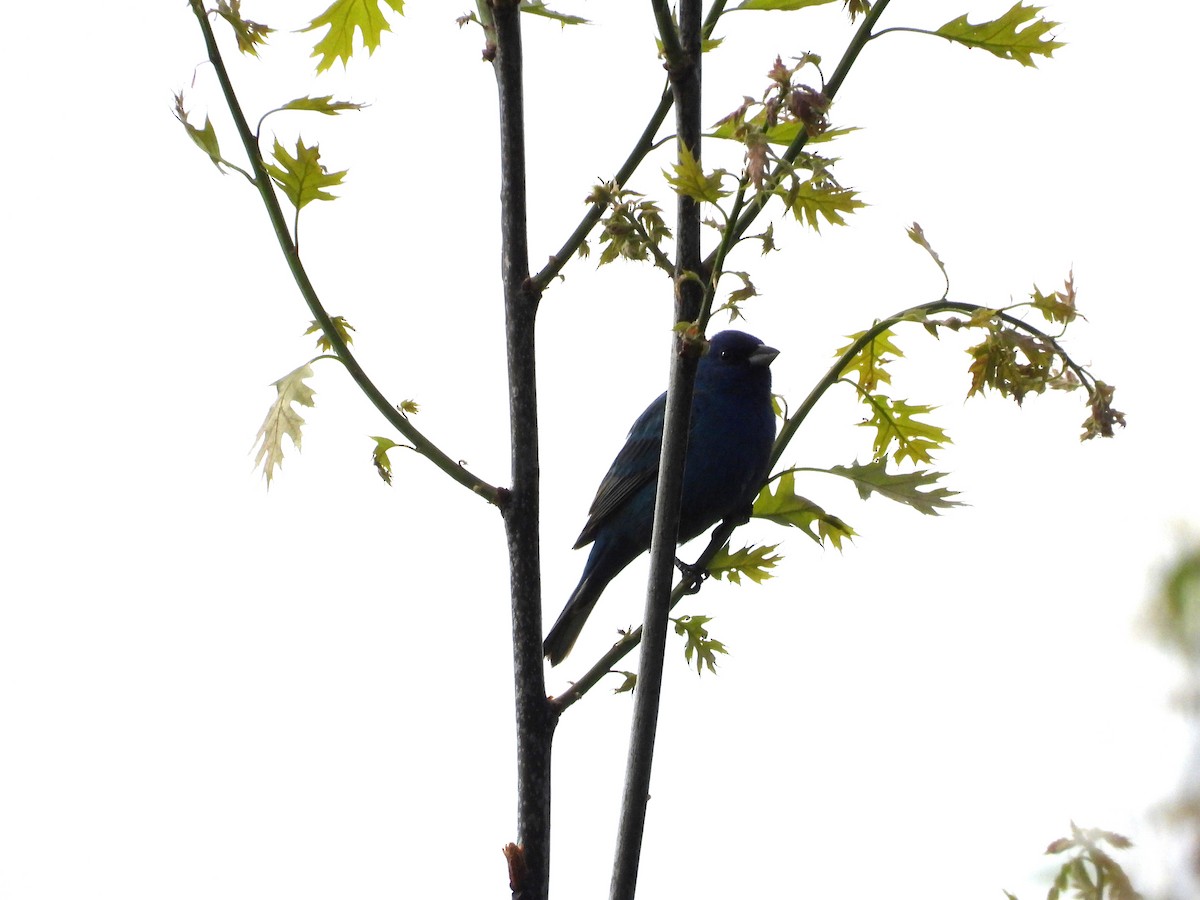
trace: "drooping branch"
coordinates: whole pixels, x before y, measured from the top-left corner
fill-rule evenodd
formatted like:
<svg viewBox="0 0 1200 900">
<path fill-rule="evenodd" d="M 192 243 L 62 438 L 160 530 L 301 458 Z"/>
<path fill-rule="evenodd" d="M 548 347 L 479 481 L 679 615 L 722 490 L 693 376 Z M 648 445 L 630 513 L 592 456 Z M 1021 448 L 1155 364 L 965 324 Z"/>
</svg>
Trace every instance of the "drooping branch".
<svg viewBox="0 0 1200 900">
<path fill-rule="evenodd" d="M 986 307 L 952 300 L 941 299 L 912 307 L 877 321 L 850 344 L 792 414 L 787 417 L 773 447 L 770 467 L 777 465 L 786 448 L 816 405 L 833 386 L 838 383 L 847 367 L 860 352 L 890 328 L 905 322 L 924 324 L 940 313 L 953 312 L 974 316 L 984 311 Z M 585 672 L 552 701 L 560 714 L 575 703 L 613 670 L 617 664 L 643 641 L 643 626 L 629 631 Z M 693 573 L 684 575 L 676 584 L 671 594 L 670 605 L 672 609 L 684 598 L 699 589 L 705 569 L 741 523 L 724 521 L 715 529 L 707 546 L 692 565 Z M 994 310 L 995 317 L 1014 329 L 1023 331 L 1050 346 L 1075 377 L 1093 400 L 1098 392 L 1097 382 L 1090 373 L 1071 358 L 1055 338 L 1033 325 L 1002 310 Z"/>
<path fill-rule="evenodd" d="M 369 377 L 350 350 L 321 301 L 306 272 L 263 160 L 256 136 L 244 114 L 220 52 L 202 0 L 190 0 L 191 7 L 200 25 L 207 51 L 250 164 L 252 182 L 258 191 L 292 275 L 306 303 L 336 355 L 360 389 L 387 421 L 409 441 L 415 449 L 456 481 L 494 504 L 503 505 L 505 492 L 475 475 L 425 437 L 397 407 L 388 400 Z"/>
</svg>

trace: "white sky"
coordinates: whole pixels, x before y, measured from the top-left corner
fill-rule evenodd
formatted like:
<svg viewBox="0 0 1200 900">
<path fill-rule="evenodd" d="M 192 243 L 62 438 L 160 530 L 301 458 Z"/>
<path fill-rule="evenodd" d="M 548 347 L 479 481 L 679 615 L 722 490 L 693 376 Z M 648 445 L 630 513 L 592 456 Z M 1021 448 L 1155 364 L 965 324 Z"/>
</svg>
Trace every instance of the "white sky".
<svg viewBox="0 0 1200 900">
<path fill-rule="evenodd" d="M 388 431 L 334 363 L 320 363 L 304 441 L 267 494 L 247 452 L 278 378 L 314 354 L 307 319 L 253 192 L 238 176 L 220 177 L 170 116 L 171 92 L 183 86 L 199 122 L 208 108 L 230 156 L 237 152 L 193 18 L 183 2 L 143 4 L 135 11 L 82 3 L 50 34 L 45 6 L 17 8 L 2 66 L 10 104 L 1 296 L 7 313 L 2 550 L 6 586 L 0 606 L 0 894 L 5 900 L 507 896 L 500 846 L 515 837 L 507 583 L 500 517 L 418 458 L 397 453 L 395 486 L 386 488 L 370 466 L 368 436 Z M 784 541 L 780 576 L 764 588 L 711 585 L 689 605 L 731 649 L 718 677 L 697 678 L 672 647 L 641 883 L 643 897 L 959 897 L 1040 896 L 1048 883 L 1041 850 L 1073 820 L 1130 834 L 1140 848 L 1123 856 L 1146 889 L 1163 885 L 1167 844 L 1150 811 L 1174 789 L 1189 748 L 1187 727 L 1167 706 L 1179 674 L 1133 627 L 1181 524 L 1198 521 L 1190 345 L 1200 320 L 1191 268 L 1197 183 L 1190 137 L 1194 7 L 1118 15 L 1111 4 L 1064 0 L 1046 10 L 1070 45 L 1036 71 L 915 35 L 890 35 L 869 47 L 834 108 L 834 121 L 866 129 L 838 143 L 839 177 L 870 203 L 845 230 L 775 226 L 783 253 L 762 262 L 750 247 L 730 265 L 750 270 L 761 292 L 744 327 L 784 351 L 773 368 L 776 390 L 799 403 L 847 332 L 940 292 L 940 275 L 902 229 L 916 219 L 951 270 L 954 298 L 993 305 L 1059 284 L 1073 265 L 1085 321 L 1072 328 L 1069 348 L 1117 389 L 1131 426 L 1114 441 L 1078 444 L 1079 398 L 1031 397 L 1022 411 L 996 397 L 963 405 L 967 356 L 912 329 L 892 395 L 934 404 L 956 443 L 938 461 L 970 506 L 932 520 L 813 474 L 799 487 L 862 534 L 842 555 L 762 522 L 745 529 L 745 540 Z M 477 31 L 453 25 L 467 5 L 414 2 L 376 55 L 312 82 L 302 46 L 232 67 L 249 111 L 312 92 L 372 103 L 354 116 L 277 116 L 281 139 L 319 139 L 329 167 L 351 169 L 338 202 L 308 208 L 301 222 L 305 259 L 328 308 L 356 325 L 359 358 L 393 400 L 418 399 L 425 433 L 495 484 L 508 480 L 498 263 L 494 86 Z M 570 549 L 596 485 L 633 418 L 666 382 L 670 286 L 650 267 L 575 262 L 546 297 L 540 320 L 546 618 L 556 616 L 585 559 Z M 583 29 L 527 20 L 532 255 L 536 266 L 576 223 L 590 185 L 620 164 L 662 87 L 646 7 L 562 1 L 598 24 Z M 554 886 L 558 897 L 606 896 L 630 701 L 598 689 L 560 723 L 555 751 Z M 774 54 L 823 53 L 830 73 L 850 30 L 835 6 L 805 14 L 731 14 L 706 68 L 708 123 L 760 92 Z M 783 460 L 825 467 L 870 454 L 850 396 L 832 395 Z M 549 690 L 560 690 L 640 609 L 644 562 L 613 583 Z M 974 20 L 1001 15 L 1007 2 L 894 2 L 883 23 L 935 27 L 969 9 Z M 244 13 L 286 29 L 301 26 L 321 5 L 247 1 Z M 657 160 L 630 187 L 665 199 Z M 708 163 L 737 167 L 737 153 L 708 144 Z"/>
</svg>

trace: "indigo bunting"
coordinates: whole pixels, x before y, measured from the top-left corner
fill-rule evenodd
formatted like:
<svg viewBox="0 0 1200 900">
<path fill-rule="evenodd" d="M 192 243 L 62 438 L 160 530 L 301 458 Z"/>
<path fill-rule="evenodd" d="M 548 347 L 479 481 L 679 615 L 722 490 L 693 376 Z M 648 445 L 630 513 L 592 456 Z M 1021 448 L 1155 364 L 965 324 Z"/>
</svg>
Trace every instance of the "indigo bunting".
<svg viewBox="0 0 1200 900">
<path fill-rule="evenodd" d="M 698 363 L 685 462 L 678 543 L 689 541 L 725 517 L 747 512 L 766 476 L 775 433 L 769 366 L 779 352 L 751 335 L 731 330 L 716 334 Z M 666 400 L 664 392 L 639 416 L 598 490 L 574 549 L 595 541 L 580 580 L 543 644 L 544 655 L 556 666 L 569 653 L 607 583 L 650 546 Z"/>
</svg>

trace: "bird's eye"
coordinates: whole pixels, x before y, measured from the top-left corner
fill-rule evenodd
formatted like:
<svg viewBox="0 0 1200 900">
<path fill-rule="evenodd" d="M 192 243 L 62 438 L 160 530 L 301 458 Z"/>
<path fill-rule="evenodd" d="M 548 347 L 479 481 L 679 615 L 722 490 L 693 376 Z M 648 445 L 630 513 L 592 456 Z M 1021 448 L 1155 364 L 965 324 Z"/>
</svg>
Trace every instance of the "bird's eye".
<svg viewBox="0 0 1200 900">
<path fill-rule="evenodd" d="M 722 350 L 720 356 L 723 361 L 727 361 L 731 359 L 732 353 L 728 350 Z"/>
</svg>

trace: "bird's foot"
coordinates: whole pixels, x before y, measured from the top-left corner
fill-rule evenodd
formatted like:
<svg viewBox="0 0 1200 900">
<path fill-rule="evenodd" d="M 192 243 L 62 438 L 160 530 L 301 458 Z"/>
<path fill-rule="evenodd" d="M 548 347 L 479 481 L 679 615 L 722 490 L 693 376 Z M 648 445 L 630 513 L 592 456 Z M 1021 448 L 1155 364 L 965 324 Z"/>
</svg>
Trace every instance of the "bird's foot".
<svg viewBox="0 0 1200 900">
<path fill-rule="evenodd" d="M 685 579 L 687 579 L 690 583 L 686 593 L 691 594 L 698 593 L 703 582 L 711 575 L 706 568 L 692 564 L 685 563 L 680 559 L 676 557 L 675 564 Z"/>
</svg>

